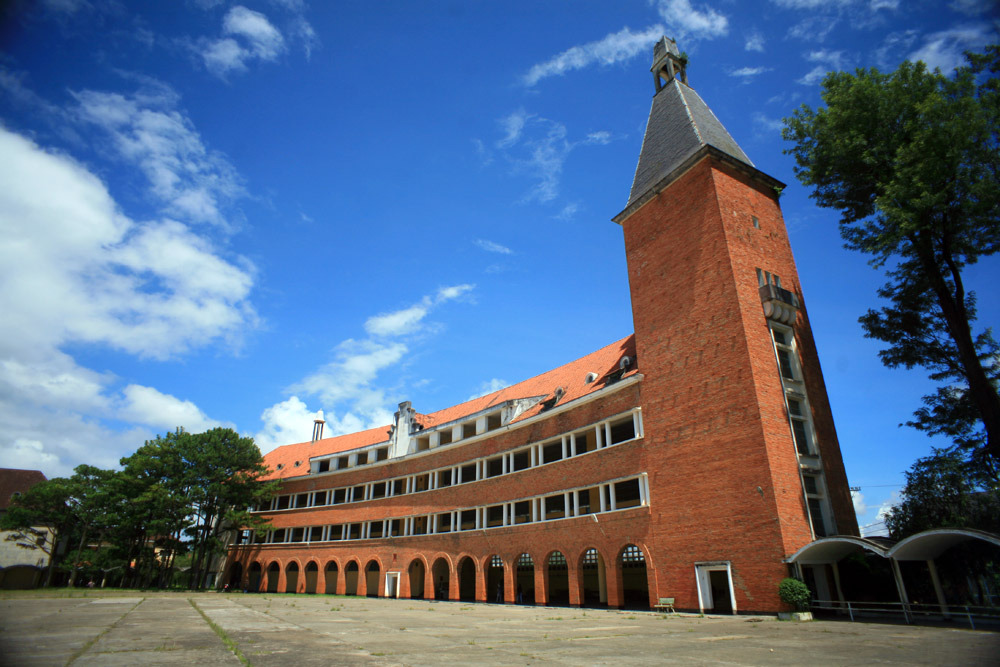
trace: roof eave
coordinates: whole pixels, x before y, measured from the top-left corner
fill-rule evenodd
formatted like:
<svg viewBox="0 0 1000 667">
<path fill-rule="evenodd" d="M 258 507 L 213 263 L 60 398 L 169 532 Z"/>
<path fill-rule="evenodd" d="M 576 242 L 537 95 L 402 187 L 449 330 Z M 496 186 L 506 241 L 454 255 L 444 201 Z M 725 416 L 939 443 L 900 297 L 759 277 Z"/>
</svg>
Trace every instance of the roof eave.
<svg viewBox="0 0 1000 667">
<path fill-rule="evenodd" d="M 649 188 L 645 193 L 632 199 L 623 211 L 613 217 L 611 221 L 621 224 L 636 211 L 656 196 L 703 159 L 707 157 L 712 157 L 723 163 L 740 171 L 772 188 L 784 189 L 785 184 L 754 167 L 711 145 L 706 144 L 693 153 L 679 165 Z"/>
</svg>

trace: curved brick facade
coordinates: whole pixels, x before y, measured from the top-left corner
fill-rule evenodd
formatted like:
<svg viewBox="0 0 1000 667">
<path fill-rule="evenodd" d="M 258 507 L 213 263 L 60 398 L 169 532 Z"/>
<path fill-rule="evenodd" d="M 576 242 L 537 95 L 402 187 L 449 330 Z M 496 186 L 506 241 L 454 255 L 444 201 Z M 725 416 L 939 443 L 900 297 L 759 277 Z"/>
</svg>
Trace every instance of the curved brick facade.
<svg viewBox="0 0 1000 667">
<path fill-rule="evenodd" d="M 276 530 L 232 547 L 224 577 L 231 585 L 260 590 L 521 602 L 649 607 L 670 596 L 679 610 L 778 611 L 777 582 L 789 573 L 784 559 L 819 535 L 858 532 L 820 368 L 778 199 L 779 183 L 752 167 L 729 137 L 725 152 L 702 140 L 702 136 L 729 136 L 684 80 L 661 85 L 678 71 L 662 65 L 675 47 L 664 41 L 653 67 L 659 80 L 640 165 L 643 181 L 621 215 L 636 334 L 574 362 L 482 398 L 426 415 L 402 403 L 393 424 L 379 429 L 279 448 L 265 457 L 282 483 L 282 495 L 263 511 Z M 676 129 L 652 127 L 653 123 L 694 123 L 693 150 L 680 156 Z M 675 95 L 698 113 L 674 117 Z M 676 155 L 660 164 L 656 155 Z"/>
</svg>

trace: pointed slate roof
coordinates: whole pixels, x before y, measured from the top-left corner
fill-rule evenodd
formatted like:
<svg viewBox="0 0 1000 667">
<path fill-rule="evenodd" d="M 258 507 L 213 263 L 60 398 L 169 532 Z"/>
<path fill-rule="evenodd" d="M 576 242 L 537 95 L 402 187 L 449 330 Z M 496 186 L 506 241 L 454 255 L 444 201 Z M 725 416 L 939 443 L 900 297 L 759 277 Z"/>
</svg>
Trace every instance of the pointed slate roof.
<svg viewBox="0 0 1000 667">
<path fill-rule="evenodd" d="M 626 209 L 643 196 L 703 147 L 710 146 L 749 166 L 753 164 L 707 105 L 693 89 L 676 78 L 672 78 L 654 96 L 633 184 Z"/>
</svg>

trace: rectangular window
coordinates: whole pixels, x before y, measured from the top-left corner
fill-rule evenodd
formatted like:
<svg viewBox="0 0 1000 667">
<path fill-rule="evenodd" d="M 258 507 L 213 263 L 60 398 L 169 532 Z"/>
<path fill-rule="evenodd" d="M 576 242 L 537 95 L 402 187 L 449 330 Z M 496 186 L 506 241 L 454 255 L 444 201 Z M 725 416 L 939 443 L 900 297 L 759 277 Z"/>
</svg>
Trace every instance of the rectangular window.
<svg viewBox="0 0 1000 667">
<path fill-rule="evenodd" d="M 451 486 L 453 483 L 453 469 L 450 468 L 438 471 L 438 488 L 445 488 Z"/>
<path fill-rule="evenodd" d="M 475 422 L 470 422 L 462 424 L 462 438 L 470 438 L 476 435 L 476 427 Z"/>
<path fill-rule="evenodd" d="M 368 464 L 368 452 L 359 452 L 357 455 L 356 464 L 358 466 Z"/>
<path fill-rule="evenodd" d="M 451 428 L 439 430 L 439 445 L 444 445 L 452 443 L 452 432 Z"/>
<path fill-rule="evenodd" d="M 542 446 L 542 462 L 547 463 L 562 460 L 562 445 L 561 441 L 556 441 L 554 442 L 547 443 Z"/>
<path fill-rule="evenodd" d="M 614 487 L 615 491 L 616 509 L 622 509 L 641 505 L 639 479 L 633 479 L 615 483 Z"/>
<path fill-rule="evenodd" d="M 486 508 L 486 523 L 487 527 L 503 526 L 503 517 L 504 505 L 494 505 Z"/>
<path fill-rule="evenodd" d="M 452 514 L 449 512 L 437 514 L 437 533 L 447 533 L 452 531 Z"/>
<path fill-rule="evenodd" d="M 274 543 L 281 543 L 285 542 L 286 533 L 285 529 L 277 529 L 272 533 L 272 537 L 271 541 Z"/>
<path fill-rule="evenodd" d="M 815 476 L 809 475 L 803 475 L 803 482 L 806 493 L 812 495 L 819 495 L 818 484 Z"/>
<path fill-rule="evenodd" d="M 421 474 L 423 475 L 418 475 L 413 478 L 414 479 L 413 488 L 414 492 L 419 492 L 427 490 L 429 485 L 429 474 Z"/>
<path fill-rule="evenodd" d="M 791 359 L 790 351 L 779 347 L 777 350 L 777 354 L 782 377 L 789 380 L 796 380 Z"/>
<path fill-rule="evenodd" d="M 333 495 L 332 504 L 340 504 L 346 502 L 346 495 L 347 489 L 343 488 L 333 490 Z"/>
<path fill-rule="evenodd" d="M 388 521 L 388 526 L 387 537 L 396 537 L 402 535 L 403 525 L 403 519 L 392 519 Z"/>
<path fill-rule="evenodd" d="M 325 459 L 327 460 L 322 460 L 318 462 L 318 472 L 328 472 L 330 468 L 330 459 Z"/>
<path fill-rule="evenodd" d="M 391 495 L 395 496 L 405 494 L 405 479 L 395 479 L 390 482 L 391 488 Z"/>
<path fill-rule="evenodd" d="M 290 496 L 279 496 L 277 499 L 276 509 L 279 510 L 288 509 L 290 502 Z"/>
<path fill-rule="evenodd" d="M 337 469 L 345 469 L 349 467 L 349 456 L 345 455 L 341 456 L 337 459 Z"/>
<path fill-rule="evenodd" d="M 328 504 L 328 491 L 319 491 L 315 493 L 314 498 L 313 506 L 324 506 Z"/>
<path fill-rule="evenodd" d="M 495 457 L 486 461 L 486 477 L 488 478 L 498 476 L 503 474 L 503 461 L 502 457 Z"/>
<path fill-rule="evenodd" d="M 495 413 L 487 417 L 487 430 L 490 431 L 500 428 L 501 424 L 501 413 Z"/>
<path fill-rule="evenodd" d="M 514 519 L 514 524 L 520 524 L 531 522 L 531 501 L 526 500 L 513 503 Z"/>
<path fill-rule="evenodd" d="M 386 493 L 386 482 L 377 482 L 372 485 L 371 492 L 371 498 L 374 499 L 381 498 L 385 497 Z"/>
<path fill-rule="evenodd" d="M 802 420 L 792 418 L 791 422 L 796 448 L 800 455 L 811 455 L 811 449 L 809 445 L 809 440 L 807 432 L 807 424 Z"/>
<path fill-rule="evenodd" d="M 370 525 L 369 537 L 373 539 L 380 538 L 383 536 L 383 529 L 384 525 L 382 521 L 372 521 Z"/>
<path fill-rule="evenodd" d="M 343 539 L 343 525 L 339 524 L 334 524 L 329 527 L 329 533 L 328 533 L 330 541 L 338 541 Z"/>
<path fill-rule="evenodd" d="M 385 447 L 384 448 L 380 448 L 376 450 L 376 461 L 383 461 L 388 459 L 389 448 Z"/>
<path fill-rule="evenodd" d="M 365 491 L 367 486 L 362 484 L 357 486 L 353 487 L 352 494 L 352 502 L 360 502 L 366 500 Z"/>
<path fill-rule="evenodd" d="M 588 489 L 584 489 L 577 492 L 578 514 L 581 515 L 596 513 L 600 511 L 599 487 L 595 487 Z"/>
<path fill-rule="evenodd" d="M 473 510 L 465 510 L 460 512 L 460 530 L 474 530 L 476 527 L 476 510 L 472 509 Z"/>
<path fill-rule="evenodd" d="M 824 537 L 828 535 L 823 515 L 821 499 L 815 498 L 808 498 L 808 506 L 809 510 L 814 532 L 817 537 Z"/>
<path fill-rule="evenodd" d="M 633 418 L 630 414 L 627 418 L 612 423 L 610 428 L 611 436 L 610 444 L 617 444 L 636 438 Z"/>
<path fill-rule="evenodd" d="M 295 508 L 303 508 L 308 506 L 308 496 L 307 492 L 302 494 L 298 494 L 295 498 Z"/>
<path fill-rule="evenodd" d="M 413 535 L 425 535 L 427 532 L 427 521 L 428 517 L 423 516 L 413 518 Z"/>
<path fill-rule="evenodd" d="M 469 464 L 461 467 L 461 482 L 466 483 L 476 481 L 476 474 L 477 464 Z"/>
<path fill-rule="evenodd" d="M 577 455 L 596 450 L 596 442 L 594 434 L 590 431 L 586 431 L 575 434 L 575 442 Z"/>
<path fill-rule="evenodd" d="M 513 471 L 518 471 L 526 469 L 530 467 L 530 449 L 523 449 L 513 453 Z"/>
<path fill-rule="evenodd" d="M 347 526 L 346 535 L 346 539 L 351 540 L 356 540 L 361 538 L 361 533 L 362 523 L 352 523 Z"/>
<path fill-rule="evenodd" d="M 309 529 L 309 534 L 308 541 L 312 542 L 317 541 L 321 541 L 323 528 L 322 526 L 314 526 Z"/>
<path fill-rule="evenodd" d="M 429 435 L 423 436 L 417 438 L 416 452 L 429 450 L 430 446 L 430 436 Z"/>
<path fill-rule="evenodd" d="M 562 518 L 566 517 L 566 512 L 564 495 L 559 494 L 557 495 L 549 496 L 545 498 L 545 520 L 550 520 Z"/>
</svg>

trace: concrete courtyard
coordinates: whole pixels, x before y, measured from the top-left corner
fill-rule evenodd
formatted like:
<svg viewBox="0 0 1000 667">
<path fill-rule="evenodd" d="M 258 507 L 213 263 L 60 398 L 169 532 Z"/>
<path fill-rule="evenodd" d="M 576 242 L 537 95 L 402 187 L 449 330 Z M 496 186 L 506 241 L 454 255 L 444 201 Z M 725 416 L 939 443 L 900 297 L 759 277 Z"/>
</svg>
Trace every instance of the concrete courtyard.
<svg viewBox="0 0 1000 667">
<path fill-rule="evenodd" d="M 73 591 L 78 597 L 46 597 L 43 591 L 0 596 L 0 665 L 257 665 L 286 667 L 312 665 L 591 665 L 614 664 L 777 665 L 957 665 L 1000 664 L 1000 634 L 987 631 L 839 621 L 780 622 L 771 617 L 705 617 L 617 611 L 322 596 Z"/>
</svg>

